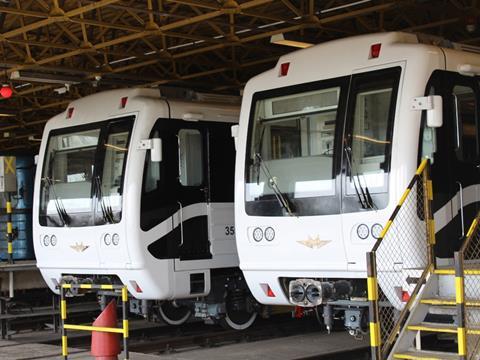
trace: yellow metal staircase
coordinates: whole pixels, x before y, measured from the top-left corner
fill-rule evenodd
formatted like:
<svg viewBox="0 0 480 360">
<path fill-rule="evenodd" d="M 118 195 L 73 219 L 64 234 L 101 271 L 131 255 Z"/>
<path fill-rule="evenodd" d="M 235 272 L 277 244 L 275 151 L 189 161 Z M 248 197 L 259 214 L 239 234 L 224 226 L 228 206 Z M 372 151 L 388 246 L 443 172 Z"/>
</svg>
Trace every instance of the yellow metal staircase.
<svg viewBox="0 0 480 360">
<path fill-rule="evenodd" d="M 475 245 L 478 231 L 478 216 L 473 222 L 466 240 L 459 252 L 455 254 L 455 267 L 434 269 L 431 273 L 429 278 L 419 293 L 417 302 L 413 304 L 411 315 L 407 320 L 405 327 L 400 333 L 396 342 L 392 349 L 390 358 L 397 359 L 478 359 L 480 352 L 480 268 L 470 267 L 464 269 L 465 256 L 470 257 L 474 252 L 470 251 Z M 413 347 L 412 335 L 407 334 L 414 334 L 415 340 L 420 341 L 417 334 L 434 333 L 454 334 L 458 345 L 455 352 L 435 352 L 421 350 L 421 343 Z M 418 318 L 425 317 L 433 310 L 441 309 L 440 313 L 449 314 L 454 314 L 454 319 L 451 323 L 415 322 Z"/>
<path fill-rule="evenodd" d="M 432 189 L 428 176 L 429 165 L 426 160 L 421 164 L 371 252 L 367 255 L 368 267 L 368 290 L 372 359 L 420 359 L 425 360 L 480 359 L 480 213 L 476 216 L 471 225 L 461 248 L 451 260 L 440 266 L 434 254 L 435 234 L 431 209 Z M 450 352 L 425 350 L 422 346 L 422 336 L 427 334 L 441 335 L 452 338 L 457 344 Z M 408 302 L 403 302 L 406 291 L 410 296 Z M 404 284 L 399 288 L 398 283 Z"/>
</svg>

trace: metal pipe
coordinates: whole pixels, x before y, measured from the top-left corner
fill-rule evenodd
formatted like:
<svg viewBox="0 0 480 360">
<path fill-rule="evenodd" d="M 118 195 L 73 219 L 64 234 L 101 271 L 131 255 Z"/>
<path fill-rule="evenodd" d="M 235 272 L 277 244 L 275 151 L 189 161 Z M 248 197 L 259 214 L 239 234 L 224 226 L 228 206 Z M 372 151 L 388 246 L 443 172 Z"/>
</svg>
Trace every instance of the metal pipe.
<svg viewBox="0 0 480 360">
<path fill-rule="evenodd" d="M 123 321 L 122 325 L 123 335 L 124 359 L 129 360 L 128 340 L 129 334 L 128 308 L 128 291 L 126 287 L 123 287 L 121 291 L 122 296 L 122 313 Z"/>
<path fill-rule="evenodd" d="M 62 355 L 64 360 L 68 360 L 68 350 L 67 335 L 67 331 L 65 327 L 65 322 L 67 317 L 67 313 L 65 295 L 65 290 L 61 283 L 60 286 L 60 297 L 61 301 L 60 305 L 61 319 L 62 341 Z"/>
<path fill-rule="evenodd" d="M 465 235 L 464 220 L 464 212 L 463 207 L 464 209 L 463 200 L 463 187 L 460 181 L 455 182 L 457 183 L 459 187 L 460 203 L 460 213 L 461 219 L 462 237 L 466 236 Z"/>
<path fill-rule="evenodd" d="M 14 297 L 14 276 L 13 271 L 9 271 L 9 297 L 12 298 Z"/>
<path fill-rule="evenodd" d="M 12 213 L 11 192 L 8 192 L 7 195 L 6 209 L 7 215 L 7 236 L 8 242 L 7 246 L 8 256 L 8 263 L 13 264 L 13 234 Z"/>
</svg>

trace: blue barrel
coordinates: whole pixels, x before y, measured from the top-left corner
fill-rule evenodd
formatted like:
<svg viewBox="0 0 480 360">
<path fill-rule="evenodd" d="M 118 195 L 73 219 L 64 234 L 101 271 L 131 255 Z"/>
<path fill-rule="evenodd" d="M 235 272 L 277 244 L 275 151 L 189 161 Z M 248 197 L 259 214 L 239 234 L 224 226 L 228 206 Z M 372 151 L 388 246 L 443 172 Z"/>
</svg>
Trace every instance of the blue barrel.
<svg viewBox="0 0 480 360">
<path fill-rule="evenodd" d="M 19 234 L 13 242 L 13 256 L 14 260 L 30 260 L 34 258 L 32 227 L 33 188 L 35 172 L 34 156 L 16 156 L 17 193 L 12 196 L 12 206 L 13 210 L 12 221 L 14 230 Z M 4 193 L 1 200 L 2 206 L 0 218 L 0 260 L 8 260 L 6 233 L 7 216 L 5 211 L 6 205 L 6 198 Z"/>
</svg>

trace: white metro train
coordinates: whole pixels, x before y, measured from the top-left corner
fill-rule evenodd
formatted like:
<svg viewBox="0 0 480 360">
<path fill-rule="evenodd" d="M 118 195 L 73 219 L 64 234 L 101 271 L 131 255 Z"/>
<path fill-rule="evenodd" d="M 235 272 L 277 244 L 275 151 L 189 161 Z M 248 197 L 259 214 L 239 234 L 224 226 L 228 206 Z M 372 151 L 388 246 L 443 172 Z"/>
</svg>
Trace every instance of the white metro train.
<svg viewBox="0 0 480 360">
<path fill-rule="evenodd" d="M 346 327 L 355 333 L 365 325 L 364 302 L 356 300 L 366 299 L 366 252 L 370 251 L 422 158 L 431 158 L 436 232 L 436 255 L 448 259 L 461 242 L 462 233 L 461 214 L 468 225 L 480 204 L 478 123 L 480 96 L 478 77 L 480 70 L 479 49 L 410 33 L 381 33 L 335 40 L 282 56 L 274 68 L 251 79 L 244 90 L 239 126 L 234 133 L 238 142 L 235 178 L 235 219 L 240 267 L 255 298 L 262 304 L 295 305 L 315 308 L 319 305 L 331 304 L 343 313 Z M 416 97 L 427 97 L 434 104 L 427 121 L 426 111 L 412 110 L 412 103 Z M 332 306 L 323 306 L 326 325 L 332 326 Z"/>
<path fill-rule="evenodd" d="M 157 89 L 128 89 L 103 92 L 73 101 L 65 111 L 47 122 L 41 144 L 36 178 L 33 217 L 34 244 L 38 267 L 51 290 L 55 292 L 60 281 L 82 283 L 102 282 L 124 284 L 134 298 L 131 309 L 148 317 L 155 316 L 171 324 L 179 324 L 187 320 L 193 311 L 197 317 L 220 322 L 236 329 L 248 327 L 254 320 L 256 303 L 249 292 L 238 265 L 234 233 L 233 181 L 234 177 L 234 144 L 230 134 L 232 124 L 238 122 L 239 105 L 221 103 L 218 96 L 203 94 L 203 101 L 166 100 Z"/>
</svg>

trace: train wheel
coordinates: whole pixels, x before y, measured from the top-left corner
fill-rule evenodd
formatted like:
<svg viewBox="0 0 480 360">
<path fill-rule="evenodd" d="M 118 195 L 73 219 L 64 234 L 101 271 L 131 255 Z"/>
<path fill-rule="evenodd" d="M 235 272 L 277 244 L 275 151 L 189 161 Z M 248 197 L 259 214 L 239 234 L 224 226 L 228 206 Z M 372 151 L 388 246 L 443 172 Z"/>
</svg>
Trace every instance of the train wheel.
<svg viewBox="0 0 480 360">
<path fill-rule="evenodd" d="M 180 325 L 184 323 L 189 319 L 191 315 L 191 311 L 189 307 L 176 304 L 175 302 L 169 301 L 165 301 L 160 304 L 159 309 L 159 314 L 162 320 L 166 323 L 170 325 Z"/>
<path fill-rule="evenodd" d="M 246 310 L 236 310 L 231 302 L 227 298 L 226 307 L 226 313 L 224 317 L 219 320 L 219 324 L 223 327 L 227 329 L 244 330 L 251 326 L 255 320 L 257 316 L 257 312 L 254 310 L 250 311 Z"/>
</svg>

